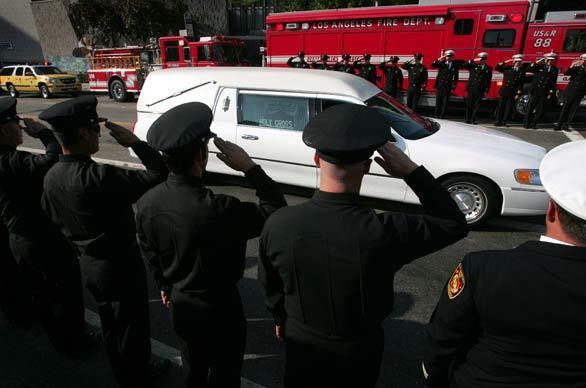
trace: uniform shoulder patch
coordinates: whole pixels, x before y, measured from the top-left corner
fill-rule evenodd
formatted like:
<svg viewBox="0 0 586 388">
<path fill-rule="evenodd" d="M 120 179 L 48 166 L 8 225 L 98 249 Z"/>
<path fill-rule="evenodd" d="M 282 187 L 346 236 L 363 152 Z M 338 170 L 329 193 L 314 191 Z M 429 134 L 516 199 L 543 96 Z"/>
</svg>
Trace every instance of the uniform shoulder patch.
<svg viewBox="0 0 586 388">
<path fill-rule="evenodd" d="M 448 283 L 447 288 L 448 297 L 451 299 L 455 298 L 464 290 L 466 282 L 465 277 L 463 272 L 462 263 L 460 263 L 455 270 L 452 275 Z"/>
</svg>

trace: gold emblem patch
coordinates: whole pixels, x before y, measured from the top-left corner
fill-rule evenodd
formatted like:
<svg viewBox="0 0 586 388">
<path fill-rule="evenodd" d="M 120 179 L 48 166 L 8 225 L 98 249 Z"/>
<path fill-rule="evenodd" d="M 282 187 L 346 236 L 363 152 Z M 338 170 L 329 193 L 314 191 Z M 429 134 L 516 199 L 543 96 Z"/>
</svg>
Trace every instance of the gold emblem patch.
<svg viewBox="0 0 586 388">
<path fill-rule="evenodd" d="M 465 286 L 465 278 L 462 267 L 462 263 L 460 263 L 455 270 L 447 285 L 447 292 L 450 299 L 456 298 L 463 290 Z"/>
</svg>

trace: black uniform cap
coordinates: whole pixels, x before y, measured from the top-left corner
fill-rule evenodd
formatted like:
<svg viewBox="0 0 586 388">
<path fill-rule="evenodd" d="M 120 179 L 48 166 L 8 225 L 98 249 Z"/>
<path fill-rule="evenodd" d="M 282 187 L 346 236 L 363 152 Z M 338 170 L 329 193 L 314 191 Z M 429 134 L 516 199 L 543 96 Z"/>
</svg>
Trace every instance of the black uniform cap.
<svg viewBox="0 0 586 388">
<path fill-rule="evenodd" d="M 12 97 L 2 97 L 0 100 L 0 125 L 14 119 L 19 119 L 16 110 L 17 100 Z"/>
<path fill-rule="evenodd" d="M 161 115 L 151 126 L 147 134 L 147 142 L 153 148 L 160 151 L 168 151 L 179 148 L 199 139 L 205 140 L 216 135 L 210 131 L 210 125 L 212 121 L 213 117 L 211 109 L 205 104 L 198 102 L 191 102 L 176 106 Z"/>
<path fill-rule="evenodd" d="M 107 121 L 107 119 L 98 117 L 96 109 L 98 103 L 96 97 L 92 96 L 83 96 L 65 101 L 54 105 L 44 111 L 39 115 L 39 119 L 46 121 L 52 125 L 54 131 L 60 132 L 64 132 L 86 126 L 91 127 L 99 126 L 99 122 Z"/>
<path fill-rule="evenodd" d="M 397 63 L 398 62 L 400 58 L 398 56 L 395 56 L 391 57 L 390 61 L 394 63 Z"/>
<path fill-rule="evenodd" d="M 360 105 L 343 103 L 327 109 L 309 121 L 303 132 L 303 140 L 306 145 L 316 149 L 320 158 L 330 163 L 339 164 L 355 163 L 369 159 L 375 150 L 391 139 L 391 132 L 389 123 L 382 114 L 371 108 Z"/>
<path fill-rule="evenodd" d="M 424 57 L 423 54 L 419 53 L 415 53 L 414 56 L 416 59 L 422 59 Z"/>
</svg>

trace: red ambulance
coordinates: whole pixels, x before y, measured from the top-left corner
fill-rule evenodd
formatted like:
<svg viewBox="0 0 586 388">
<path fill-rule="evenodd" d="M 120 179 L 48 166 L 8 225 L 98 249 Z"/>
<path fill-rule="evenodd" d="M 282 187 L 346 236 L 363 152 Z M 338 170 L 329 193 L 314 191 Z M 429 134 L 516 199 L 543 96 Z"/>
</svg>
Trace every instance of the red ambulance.
<svg viewBox="0 0 586 388">
<path fill-rule="evenodd" d="M 526 61 L 532 61 L 553 50 L 560 56 L 556 65 L 563 70 L 558 79 L 558 87 L 563 91 L 569 80 L 562 74 L 578 56 L 586 51 L 586 11 L 552 12 L 547 14 L 544 21 L 535 21 L 538 1 L 491 0 L 421 0 L 419 5 L 388 6 L 296 12 L 274 13 L 267 17 L 266 61 L 268 66 L 285 66 L 288 59 L 303 50 L 308 62 L 316 60 L 323 54 L 329 55 L 332 64 L 344 54 L 350 54 L 353 61 L 361 59 L 364 53 L 372 54 L 371 63 L 377 64 L 397 55 L 400 59 L 399 64 L 411 59 L 414 53 L 424 53 L 424 61 L 429 71 L 429 79 L 421 104 L 433 105 L 435 97 L 432 91 L 437 71 L 429 66 L 448 49 L 456 50 L 456 59 L 471 60 L 479 52 L 489 53 L 488 63 L 492 66 L 509 58 L 514 54 L 523 53 Z M 502 83 L 502 74 L 495 71 L 493 75 L 493 84 L 487 97 L 493 99 L 498 97 L 498 90 Z M 460 70 L 460 82 L 454 94 L 459 97 L 464 97 L 468 71 Z M 383 87 L 385 79 L 378 69 L 378 86 Z"/>
</svg>

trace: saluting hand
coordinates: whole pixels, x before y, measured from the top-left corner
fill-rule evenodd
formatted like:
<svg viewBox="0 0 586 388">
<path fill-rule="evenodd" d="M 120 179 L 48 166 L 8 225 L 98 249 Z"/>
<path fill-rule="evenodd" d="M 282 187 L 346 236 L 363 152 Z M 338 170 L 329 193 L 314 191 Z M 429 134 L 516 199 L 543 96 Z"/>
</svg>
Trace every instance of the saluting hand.
<svg viewBox="0 0 586 388">
<path fill-rule="evenodd" d="M 409 157 L 393 144 L 388 142 L 377 150 L 382 157 L 376 156 L 375 161 L 390 175 L 397 178 L 404 178 L 414 171 L 418 166 Z"/>
<path fill-rule="evenodd" d="M 110 130 L 110 135 L 121 145 L 125 147 L 130 147 L 135 143 L 139 141 L 139 138 L 132 132 L 126 128 L 120 125 L 114 123 L 110 121 L 106 121 L 103 125 Z"/>
<path fill-rule="evenodd" d="M 170 294 L 164 291 L 160 291 L 160 293 L 163 305 L 167 308 L 171 307 L 170 306 Z"/>
<path fill-rule="evenodd" d="M 278 340 L 283 341 L 284 339 L 284 329 L 282 325 L 275 325 L 275 335 Z"/>
<path fill-rule="evenodd" d="M 30 118 L 23 118 L 23 120 L 25 124 L 24 131 L 30 136 L 34 138 L 38 138 L 40 133 L 41 132 L 47 129 L 48 128 L 41 123 L 40 122 Z"/>
<path fill-rule="evenodd" d="M 244 150 L 239 146 L 233 143 L 226 141 L 219 137 L 214 137 L 214 145 L 219 149 L 220 153 L 216 156 L 229 167 L 237 171 L 246 172 L 256 166 L 256 164 Z"/>
</svg>

